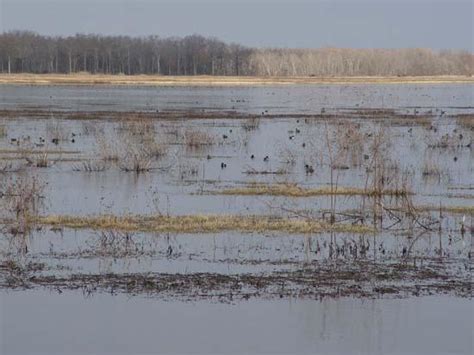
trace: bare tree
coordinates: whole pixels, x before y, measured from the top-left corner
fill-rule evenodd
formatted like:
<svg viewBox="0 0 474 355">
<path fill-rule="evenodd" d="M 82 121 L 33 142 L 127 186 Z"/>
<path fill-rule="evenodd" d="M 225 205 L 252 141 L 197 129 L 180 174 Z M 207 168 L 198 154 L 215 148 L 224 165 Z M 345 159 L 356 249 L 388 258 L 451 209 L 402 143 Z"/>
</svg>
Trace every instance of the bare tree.
<svg viewBox="0 0 474 355">
<path fill-rule="evenodd" d="M 42 36 L 29 31 L 13 31 L 0 34 L 0 70 L 4 73 L 28 72 L 35 73 L 72 73 L 80 71 L 95 73 L 119 74 L 210 75 L 316 76 L 415 75 L 472 75 L 474 71 L 474 55 L 467 51 L 442 51 L 438 52 L 428 49 L 350 49 L 338 48 L 304 49 L 249 48 L 236 44 L 227 44 L 215 38 L 207 38 L 196 34 L 182 38 L 161 38 L 157 36 L 140 37 L 85 35 L 80 34 L 67 37 Z"/>
</svg>

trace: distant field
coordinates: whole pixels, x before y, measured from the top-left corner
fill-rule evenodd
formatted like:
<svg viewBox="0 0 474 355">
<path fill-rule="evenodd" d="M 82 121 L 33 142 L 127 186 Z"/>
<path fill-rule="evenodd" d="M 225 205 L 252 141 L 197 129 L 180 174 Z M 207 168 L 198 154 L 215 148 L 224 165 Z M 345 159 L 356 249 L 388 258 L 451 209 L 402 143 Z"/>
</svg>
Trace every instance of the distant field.
<svg viewBox="0 0 474 355">
<path fill-rule="evenodd" d="M 426 84 L 449 83 L 474 83 L 474 77 L 470 76 L 431 76 L 399 77 L 395 76 L 387 77 L 379 77 L 375 76 L 365 77 L 277 77 L 229 76 L 170 76 L 136 75 L 132 76 L 120 75 L 63 74 L 0 74 L 0 84 L 35 85 L 132 85 L 155 86 L 246 86 L 269 85 L 310 84 L 404 84 L 412 83 L 417 84 L 428 83 Z"/>
</svg>

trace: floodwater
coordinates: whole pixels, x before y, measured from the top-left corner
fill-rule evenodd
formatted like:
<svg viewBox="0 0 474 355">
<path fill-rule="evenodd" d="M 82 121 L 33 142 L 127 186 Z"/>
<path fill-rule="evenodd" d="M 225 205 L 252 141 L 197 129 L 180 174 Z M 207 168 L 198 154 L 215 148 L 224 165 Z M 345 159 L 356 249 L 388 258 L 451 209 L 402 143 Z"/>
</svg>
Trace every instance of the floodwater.
<svg viewBox="0 0 474 355">
<path fill-rule="evenodd" d="M 246 353 L 332 354 L 471 354 L 473 349 L 472 336 L 473 323 L 472 314 L 472 302 L 464 298 L 452 302 L 449 298 L 439 297 L 387 300 L 382 299 L 372 300 L 345 299 L 316 301 L 306 300 L 265 301 L 255 300 L 230 304 L 199 302 L 169 302 L 139 297 L 96 295 L 86 298 L 75 293 L 60 294 L 41 291 L 36 293 L 22 292 L 2 292 L 2 354 L 87 354 L 110 353 L 118 354 L 187 353 L 237 354 Z"/>
<path fill-rule="evenodd" d="M 1 354 L 193 353 L 471 354 L 473 349 L 473 310 L 471 298 L 471 259 L 474 234 L 473 221 L 474 182 L 472 85 L 329 85 L 238 88 L 54 87 L 0 86 L 0 202 L 2 222 L 16 214 L 2 187 L 18 179 L 34 177 L 43 184 L 38 215 L 64 215 L 88 217 L 100 215 L 206 215 L 271 216 L 275 218 L 321 218 L 334 208 L 337 223 L 375 225 L 377 232 L 300 234 L 277 231 L 182 233 L 129 232 L 36 226 L 24 234 L 13 233 L 6 221 L 0 230 L 0 346 Z M 333 172 L 338 186 L 360 188 L 372 184 L 379 168 L 386 189 L 408 186 L 410 193 L 407 197 L 383 196 L 379 199 L 355 195 L 294 197 L 269 195 L 222 194 L 226 190 L 244 189 L 259 184 L 294 186 L 310 189 L 329 188 Z M 134 153 L 146 152 L 146 169 L 140 172 L 128 171 Z M 208 141 L 188 144 L 193 132 L 202 133 Z M 374 137 L 381 137 L 385 151 L 373 153 Z M 342 145 L 336 162 L 328 162 L 330 153 Z M 381 154 L 376 170 L 371 164 L 373 154 Z M 134 121 L 133 112 L 143 113 L 145 117 Z M 46 166 L 37 163 L 38 156 L 46 158 Z M 425 212 L 411 212 L 414 205 Z"/>
</svg>

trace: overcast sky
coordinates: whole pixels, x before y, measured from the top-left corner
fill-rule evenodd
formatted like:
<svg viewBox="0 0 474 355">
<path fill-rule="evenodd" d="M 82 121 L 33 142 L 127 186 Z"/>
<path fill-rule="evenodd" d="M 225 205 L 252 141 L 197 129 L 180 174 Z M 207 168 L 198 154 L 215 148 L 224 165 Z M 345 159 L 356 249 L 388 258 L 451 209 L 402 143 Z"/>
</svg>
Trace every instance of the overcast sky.
<svg viewBox="0 0 474 355">
<path fill-rule="evenodd" d="M 140 35 L 181 36 L 197 33 L 251 46 L 306 47 L 334 46 L 341 47 L 423 47 L 473 50 L 473 0 L 254 0 L 0 0 L 0 31 L 17 30 L 30 30 L 49 35 L 69 35 L 77 33 L 90 33 Z"/>
</svg>

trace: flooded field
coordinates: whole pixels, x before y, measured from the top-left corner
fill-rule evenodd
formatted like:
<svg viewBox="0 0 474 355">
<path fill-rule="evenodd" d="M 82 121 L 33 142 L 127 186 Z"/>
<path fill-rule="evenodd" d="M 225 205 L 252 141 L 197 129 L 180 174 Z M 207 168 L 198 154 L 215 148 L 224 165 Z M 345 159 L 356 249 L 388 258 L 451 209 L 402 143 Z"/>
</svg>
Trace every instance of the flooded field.
<svg viewBox="0 0 474 355">
<path fill-rule="evenodd" d="M 474 230 L 474 171 L 473 157 L 474 119 L 472 84 L 376 84 L 372 85 L 312 85 L 245 87 L 0 86 L 0 339 L 4 353 L 62 353 L 67 345 L 71 353 L 118 352 L 176 352 L 225 353 L 260 352 L 309 353 L 472 353 L 473 322 L 471 261 Z M 72 324 L 66 335 L 62 323 Z"/>
</svg>

